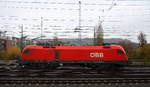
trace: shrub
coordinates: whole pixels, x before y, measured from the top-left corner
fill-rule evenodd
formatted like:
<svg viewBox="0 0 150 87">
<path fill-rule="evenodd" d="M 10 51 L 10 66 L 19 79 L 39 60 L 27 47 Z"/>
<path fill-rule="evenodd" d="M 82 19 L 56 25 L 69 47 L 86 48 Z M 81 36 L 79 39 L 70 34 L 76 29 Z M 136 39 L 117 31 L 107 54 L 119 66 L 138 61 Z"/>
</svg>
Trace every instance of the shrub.
<svg viewBox="0 0 150 87">
<path fill-rule="evenodd" d="M 0 58 L 3 59 L 9 60 L 10 59 L 18 59 L 20 57 L 21 53 L 21 52 L 20 48 L 16 46 L 13 46 L 7 49 L 7 50 L 0 53 L 1 54 Z"/>
</svg>

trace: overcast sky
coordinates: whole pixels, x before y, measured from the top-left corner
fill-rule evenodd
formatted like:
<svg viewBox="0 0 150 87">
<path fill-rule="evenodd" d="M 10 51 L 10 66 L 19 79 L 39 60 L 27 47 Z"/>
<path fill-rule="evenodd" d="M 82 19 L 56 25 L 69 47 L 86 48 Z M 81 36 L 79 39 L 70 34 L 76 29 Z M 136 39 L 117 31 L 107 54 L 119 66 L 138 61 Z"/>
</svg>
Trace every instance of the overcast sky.
<svg viewBox="0 0 150 87">
<path fill-rule="evenodd" d="M 71 38 L 75 37 L 76 38 L 78 37 L 78 33 L 75 33 L 74 30 L 78 26 L 79 22 L 79 0 L 0 0 L 0 30 L 3 31 L 7 31 L 7 35 L 19 37 L 20 35 L 20 30 L 21 30 L 19 26 L 23 25 L 24 29 L 24 34 L 31 38 L 39 37 L 41 33 L 41 16 L 43 19 L 42 18 L 43 25 L 43 33 L 46 37 L 44 38 L 52 38 L 56 35 L 60 38 Z M 150 28 L 149 30 L 150 24 L 150 0 L 97 0 L 80 0 L 81 2 L 81 23 L 82 29 L 81 33 L 83 38 L 93 37 L 93 26 L 97 25 L 101 19 L 105 21 L 102 23 L 104 31 L 105 38 L 122 38 L 131 40 L 137 42 L 137 36 L 141 31 L 145 33 L 147 37 L 148 42 L 150 42 Z M 99 17 L 100 15 L 100 19 L 99 21 Z M 116 3 L 115 5 L 113 4 Z"/>
</svg>

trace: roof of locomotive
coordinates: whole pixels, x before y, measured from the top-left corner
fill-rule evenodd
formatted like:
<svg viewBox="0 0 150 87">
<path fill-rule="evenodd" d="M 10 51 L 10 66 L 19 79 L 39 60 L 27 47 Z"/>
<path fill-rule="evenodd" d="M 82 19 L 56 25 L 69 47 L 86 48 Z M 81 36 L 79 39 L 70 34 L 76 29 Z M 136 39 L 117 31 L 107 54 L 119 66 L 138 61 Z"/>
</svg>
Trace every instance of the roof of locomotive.
<svg viewBox="0 0 150 87">
<path fill-rule="evenodd" d="M 28 46 L 27 46 L 23 49 L 37 49 L 50 48 L 64 49 L 79 49 L 77 48 L 84 49 L 108 49 L 104 47 L 110 47 L 112 49 L 121 49 L 123 48 L 119 45 L 115 45 L 103 46 L 38 46 L 34 45 L 30 45 Z"/>
<path fill-rule="evenodd" d="M 112 45 L 108 46 L 56 46 L 56 48 L 61 49 L 78 49 L 76 48 L 85 49 L 106 49 L 103 47 L 109 47 L 113 49 L 119 49 L 123 48 L 119 45 Z"/>
</svg>

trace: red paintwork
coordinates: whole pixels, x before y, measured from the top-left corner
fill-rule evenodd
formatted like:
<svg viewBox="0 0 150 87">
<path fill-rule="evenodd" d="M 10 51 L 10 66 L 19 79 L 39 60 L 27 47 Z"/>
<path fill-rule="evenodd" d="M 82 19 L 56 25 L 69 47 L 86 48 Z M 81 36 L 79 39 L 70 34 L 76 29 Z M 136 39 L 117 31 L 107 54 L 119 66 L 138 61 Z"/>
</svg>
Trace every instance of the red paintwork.
<svg viewBox="0 0 150 87">
<path fill-rule="evenodd" d="M 58 51 L 57 55 L 59 56 L 58 60 L 63 61 L 72 60 L 76 60 L 81 61 L 79 60 L 85 61 L 83 60 L 87 61 L 85 60 L 92 61 L 96 60 L 103 61 L 113 61 L 128 60 L 128 59 L 125 52 L 123 48 L 121 46 L 115 45 L 111 45 L 110 47 L 112 48 L 104 48 L 104 46 L 55 46 L 55 48 L 51 47 L 47 48 L 43 48 L 43 46 L 27 46 L 24 50 L 24 51 L 28 49 L 29 50 L 31 51 L 28 53 L 23 53 L 21 59 L 24 60 L 47 60 L 51 61 L 55 60 L 55 55 L 56 55 L 55 51 L 57 50 Z M 92 55 L 96 53 L 102 53 L 103 55 L 95 57 L 92 57 L 94 56 Z M 122 50 L 125 54 L 121 54 L 117 53 L 117 51 L 118 49 Z"/>
<path fill-rule="evenodd" d="M 59 60 L 63 60 L 61 61 L 66 60 L 89 60 L 87 61 L 92 60 L 90 61 L 95 60 L 110 61 L 115 61 L 113 60 L 117 61 L 124 60 L 128 60 L 127 56 L 126 55 L 126 54 L 121 54 L 117 53 L 117 49 L 119 49 L 123 51 L 125 53 L 125 51 L 119 46 L 111 46 L 111 48 L 103 48 L 103 46 L 73 46 L 75 47 L 69 46 L 60 46 L 55 48 L 58 50 L 59 50 Z M 99 57 L 100 56 L 96 57 L 92 57 L 91 58 L 90 53 L 103 53 L 103 56 Z"/>
<path fill-rule="evenodd" d="M 23 53 L 22 52 L 22 56 L 21 59 L 24 60 L 46 60 L 53 61 L 55 57 L 54 54 L 53 48 L 43 48 L 43 46 L 26 46 L 28 47 L 24 48 L 23 52 L 26 50 L 29 50 L 29 53 Z"/>
</svg>

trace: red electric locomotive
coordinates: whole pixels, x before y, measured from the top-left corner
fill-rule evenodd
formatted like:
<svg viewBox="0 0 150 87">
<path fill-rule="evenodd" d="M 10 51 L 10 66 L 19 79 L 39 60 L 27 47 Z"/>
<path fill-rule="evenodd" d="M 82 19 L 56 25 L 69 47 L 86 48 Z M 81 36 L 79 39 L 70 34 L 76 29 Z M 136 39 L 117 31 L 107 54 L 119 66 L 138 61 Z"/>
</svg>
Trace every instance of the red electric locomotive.
<svg viewBox="0 0 150 87">
<path fill-rule="evenodd" d="M 53 66 L 57 66 L 61 64 L 64 65 L 77 65 L 91 67 L 100 67 L 104 65 L 119 65 L 117 66 L 127 65 L 129 64 L 127 55 L 126 54 L 124 50 L 121 46 L 117 45 L 109 45 L 105 46 L 28 46 L 24 48 L 21 59 L 19 62 L 22 65 L 33 65 L 37 66 L 37 65 L 41 66 L 44 65 Z"/>
</svg>

